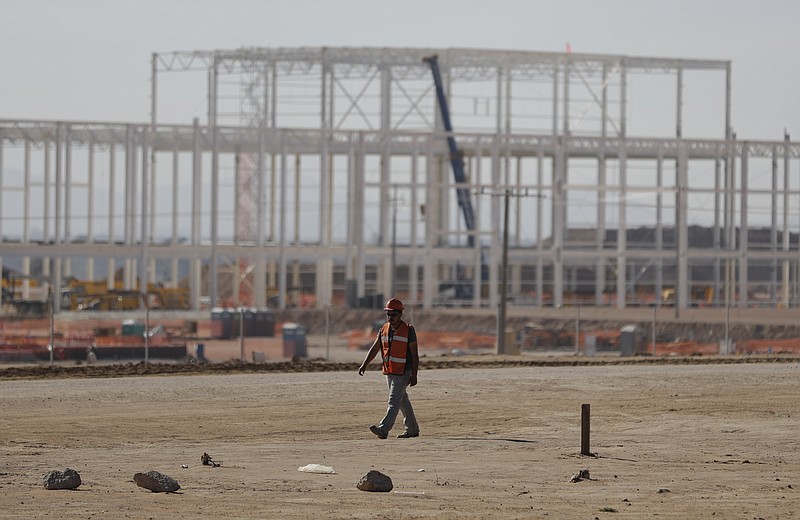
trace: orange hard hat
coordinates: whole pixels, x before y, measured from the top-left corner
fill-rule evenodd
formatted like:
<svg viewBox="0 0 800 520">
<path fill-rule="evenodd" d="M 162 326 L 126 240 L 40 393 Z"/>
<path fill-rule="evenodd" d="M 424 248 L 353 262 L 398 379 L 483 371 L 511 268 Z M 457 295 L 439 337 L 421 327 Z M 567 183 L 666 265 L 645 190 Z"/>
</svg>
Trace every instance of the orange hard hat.
<svg viewBox="0 0 800 520">
<path fill-rule="evenodd" d="M 389 310 L 404 311 L 404 306 L 402 301 L 396 298 L 392 298 L 387 301 L 384 310 L 389 311 Z"/>
</svg>

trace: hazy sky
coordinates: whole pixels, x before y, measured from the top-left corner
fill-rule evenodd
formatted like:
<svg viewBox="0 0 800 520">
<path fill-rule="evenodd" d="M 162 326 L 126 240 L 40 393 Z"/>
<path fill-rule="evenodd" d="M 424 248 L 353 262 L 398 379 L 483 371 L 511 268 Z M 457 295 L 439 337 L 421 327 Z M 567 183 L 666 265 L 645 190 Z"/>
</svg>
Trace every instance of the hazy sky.
<svg viewBox="0 0 800 520">
<path fill-rule="evenodd" d="M 800 141 L 800 2 L 789 0 L 482 0 L 87 0 L 0 0 L 0 119 L 26 119 L 146 122 L 149 118 L 150 59 L 153 52 L 229 49 L 245 46 L 274 47 L 315 46 L 462 47 L 562 52 L 569 41 L 574 52 L 730 60 L 733 64 L 733 125 L 740 138 L 781 140 L 785 128 Z"/>
</svg>

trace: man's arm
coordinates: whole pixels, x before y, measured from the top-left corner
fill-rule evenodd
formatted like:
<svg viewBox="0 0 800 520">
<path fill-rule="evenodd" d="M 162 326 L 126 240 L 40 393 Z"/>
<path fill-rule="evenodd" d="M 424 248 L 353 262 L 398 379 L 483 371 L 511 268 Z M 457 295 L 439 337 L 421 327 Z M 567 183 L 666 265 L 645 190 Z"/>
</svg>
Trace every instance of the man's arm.
<svg viewBox="0 0 800 520">
<path fill-rule="evenodd" d="M 380 334 L 379 333 L 369 350 L 364 360 L 360 366 L 358 372 L 362 377 L 366 369 L 370 362 L 374 359 L 378 352 L 381 347 Z"/>
<path fill-rule="evenodd" d="M 418 345 L 417 341 L 412 341 L 408 347 L 411 354 L 411 366 L 412 372 L 409 384 L 411 386 L 415 386 L 417 383 L 417 377 L 419 365 Z"/>
</svg>

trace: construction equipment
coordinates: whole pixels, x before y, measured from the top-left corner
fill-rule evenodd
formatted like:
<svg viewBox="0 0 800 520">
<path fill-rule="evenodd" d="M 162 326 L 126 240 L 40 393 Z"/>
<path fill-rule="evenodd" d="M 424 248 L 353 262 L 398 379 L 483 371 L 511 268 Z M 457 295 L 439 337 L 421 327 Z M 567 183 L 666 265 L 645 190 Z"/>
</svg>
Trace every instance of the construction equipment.
<svg viewBox="0 0 800 520">
<path fill-rule="evenodd" d="M 108 280 L 81 280 L 70 277 L 60 291 L 56 290 L 54 297 L 61 297 L 61 309 L 68 311 L 78 311 L 95 310 L 99 311 L 134 310 L 142 308 L 142 295 L 138 286 L 130 289 L 125 288 L 121 280 L 115 280 L 110 288 Z M 48 278 L 40 275 L 18 273 L 4 268 L 2 279 L 2 300 L 4 305 L 12 308 L 15 314 L 25 316 L 45 315 L 51 298 L 51 283 Z M 173 310 L 188 310 L 191 306 L 189 289 L 185 287 L 166 287 L 159 283 L 147 285 L 147 304 L 150 309 Z"/>
<path fill-rule="evenodd" d="M 140 306 L 141 295 L 137 291 L 123 289 L 122 281 L 115 281 L 113 288 L 108 288 L 108 281 L 80 280 L 71 277 L 61 292 L 61 306 L 63 310 L 76 311 L 94 310 L 98 311 L 119 310 L 137 310 Z"/>
<path fill-rule="evenodd" d="M 690 299 L 689 303 L 691 307 L 702 307 L 713 306 L 714 302 L 714 288 L 706 285 L 693 285 L 690 290 Z M 670 306 L 675 304 L 675 289 L 672 287 L 667 287 L 662 290 L 662 304 Z"/>
<path fill-rule="evenodd" d="M 441 115 L 450 154 L 450 160 L 456 185 L 457 200 L 463 214 L 468 235 L 467 242 L 469 247 L 474 247 L 476 226 L 474 212 L 464 170 L 463 154 L 458 147 L 454 136 L 450 113 L 438 63 L 438 55 L 423 57 L 423 62 L 427 63 L 431 68 Z M 439 285 L 439 294 L 434 305 L 441 306 L 451 306 L 455 304 L 467 304 L 475 297 L 472 282 L 463 272 L 466 268 L 456 265 L 455 280 L 445 281 Z M 483 251 L 481 251 L 481 280 L 488 280 L 488 268 L 483 260 Z"/>
<path fill-rule="evenodd" d="M 100 310 L 102 300 L 109 291 L 106 281 L 83 281 L 72 278 L 67 281 L 66 285 L 61 291 L 61 308 L 64 310 L 74 311 L 89 310 Z"/>
<path fill-rule="evenodd" d="M 136 310 L 142 308 L 142 295 L 137 286 L 127 290 L 119 279 L 115 281 L 110 289 L 107 281 L 80 280 L 72 278 L 61 292 L 62 310 L 81 311 L 92 310 L 101 311 Z M 147 304 L 150 309 L 173 310 L 185 310 L 190 308 L 189 288 L 177 287 L 165 287 L 160 284 L 147 284 Z"/>
<path fill-rule="evenodd" d="M 447 135 L 447 141 L 450 153 L 450 159 L 456 184 L 457 200 L 463 214 L 468 234 L 468 246 L 473 247 L 475 238 L 474 234 L 476 227 L 474 213 L 469 192 L 466 186 L 467 181 L 464 171 L 463 155 L 457 146 L 452 127 L 448 105 L 444 90 L 438 63 L 437 54 L 423 58 L 423 62 L 428 63 L 432 72 L 439 106 L 445 131 Z"/>
<path fill-rule="evenodd" d="M 4 269 L 2 280 L 2 302 L 11 306 L 16 314 L 22 316 L 42 316 L 47 312 L 50 295 L 50 281 L 45 277 L 18 273 Z"/>
<path fill-rule="evenodd" d="M 189 310 L 191 305 L 190 294 L 188 288 L 182 287 L 166 287 L 161 284 L 148 284 L 148 305 L 150 309 L 181 310 Z"/>
<path fill-rule="evenodd" d="M 712 306 L 714 302 L 714 288 L 710 286 L 703 285 L 699 286 L 693 286 L 691 292 L 691 306 L 696 307 L 703 307 Z"/>
</svg>

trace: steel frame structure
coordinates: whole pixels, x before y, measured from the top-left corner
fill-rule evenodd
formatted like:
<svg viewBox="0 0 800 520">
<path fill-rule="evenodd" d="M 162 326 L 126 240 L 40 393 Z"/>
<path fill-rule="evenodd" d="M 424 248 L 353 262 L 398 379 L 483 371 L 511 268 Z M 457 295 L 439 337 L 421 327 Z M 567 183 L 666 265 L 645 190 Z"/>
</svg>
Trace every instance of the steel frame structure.
<svg viewBox="0 0 800 520">
<path fill-rule="evenodd" d="M 499 300 L 502 205 L 496 193 L 536 194 L 514 199 L 508 258 L 508 293 L 536 306 L 662 304 L 662 288 L 674 287 L 676 309 L 692 306 L 692 286 L 713 285 L 715 305 L 800 307 L 800 221 L 800 183 L 791 175 L 800 161 L 800 144 L 789 141 L 738 141 L 731 126 L 731 65 L 725 61 L 458 49 L 298 48 L 153 54 L 150 124 L 0 120 L 0 258 L 19 260 L 26 272 L 35 258 L 58 287 L 76 259 L 86 260 L 84 278 L 96 278 L 95 259 L 105 259 L 108 281 L 119 266 L 129 287 L 141 280 L 176 284 L 186 265 L 195 310 L 203 297 L 241 303 L 235 288 L 222 289 L 220 279 L 252 273 L 254 306 L 266 305 L 268 288 L 275 287 L 281 308 L 291 304 L 290 289 L 305 284 L 321 308 L 338 302 L 352 283 L 358 297 L 388 293 L 396 286 L 408 303 L 426 308 L 443 303 L 495 307 Z M 471 248 L 459 217 L 444 131 L 440 130 L 430 73 L 422 58 L 437 53 L 454 108 L 455 135 L 464 154 L 468 189 L 476 196 L 477 239 Z M 633 74 L 671 78 L 670 100 L 646 99 L 645 106 L 662 103 L 675 109 L 667 124 L 674 135 L 659 138 L 627 135 L 634 102 L 629 99 L 629 81 Z M 208 119 L 190 125 L 160 123 L 159 112 L 165 104 L 160 75 L 174 71 L 203 71 Z M 717 138 L 686 138 L 684 85 L 690 71 L 722 75 Z M 473 296 L 466 301 L 441 301 L 442 287 L 453 280 L 471 285 Z M 707 222 L 708 240 L 700 244 L 690 238 L 698 220 Z M 581 205 L 592 214 L 589 227 L 574 214 Z M 401 238 L 390 232 L 396 210 L 400 215 Z M 299 111 L 292 112 L 298 87 L 303 93 Z M 522 95 L 533 83 L 541 99 Z M 524 131 L 529 120 L 539 121 L 537 131 Z M 234 96 L 236 111 L 224 109 Z"/>
</svg>

